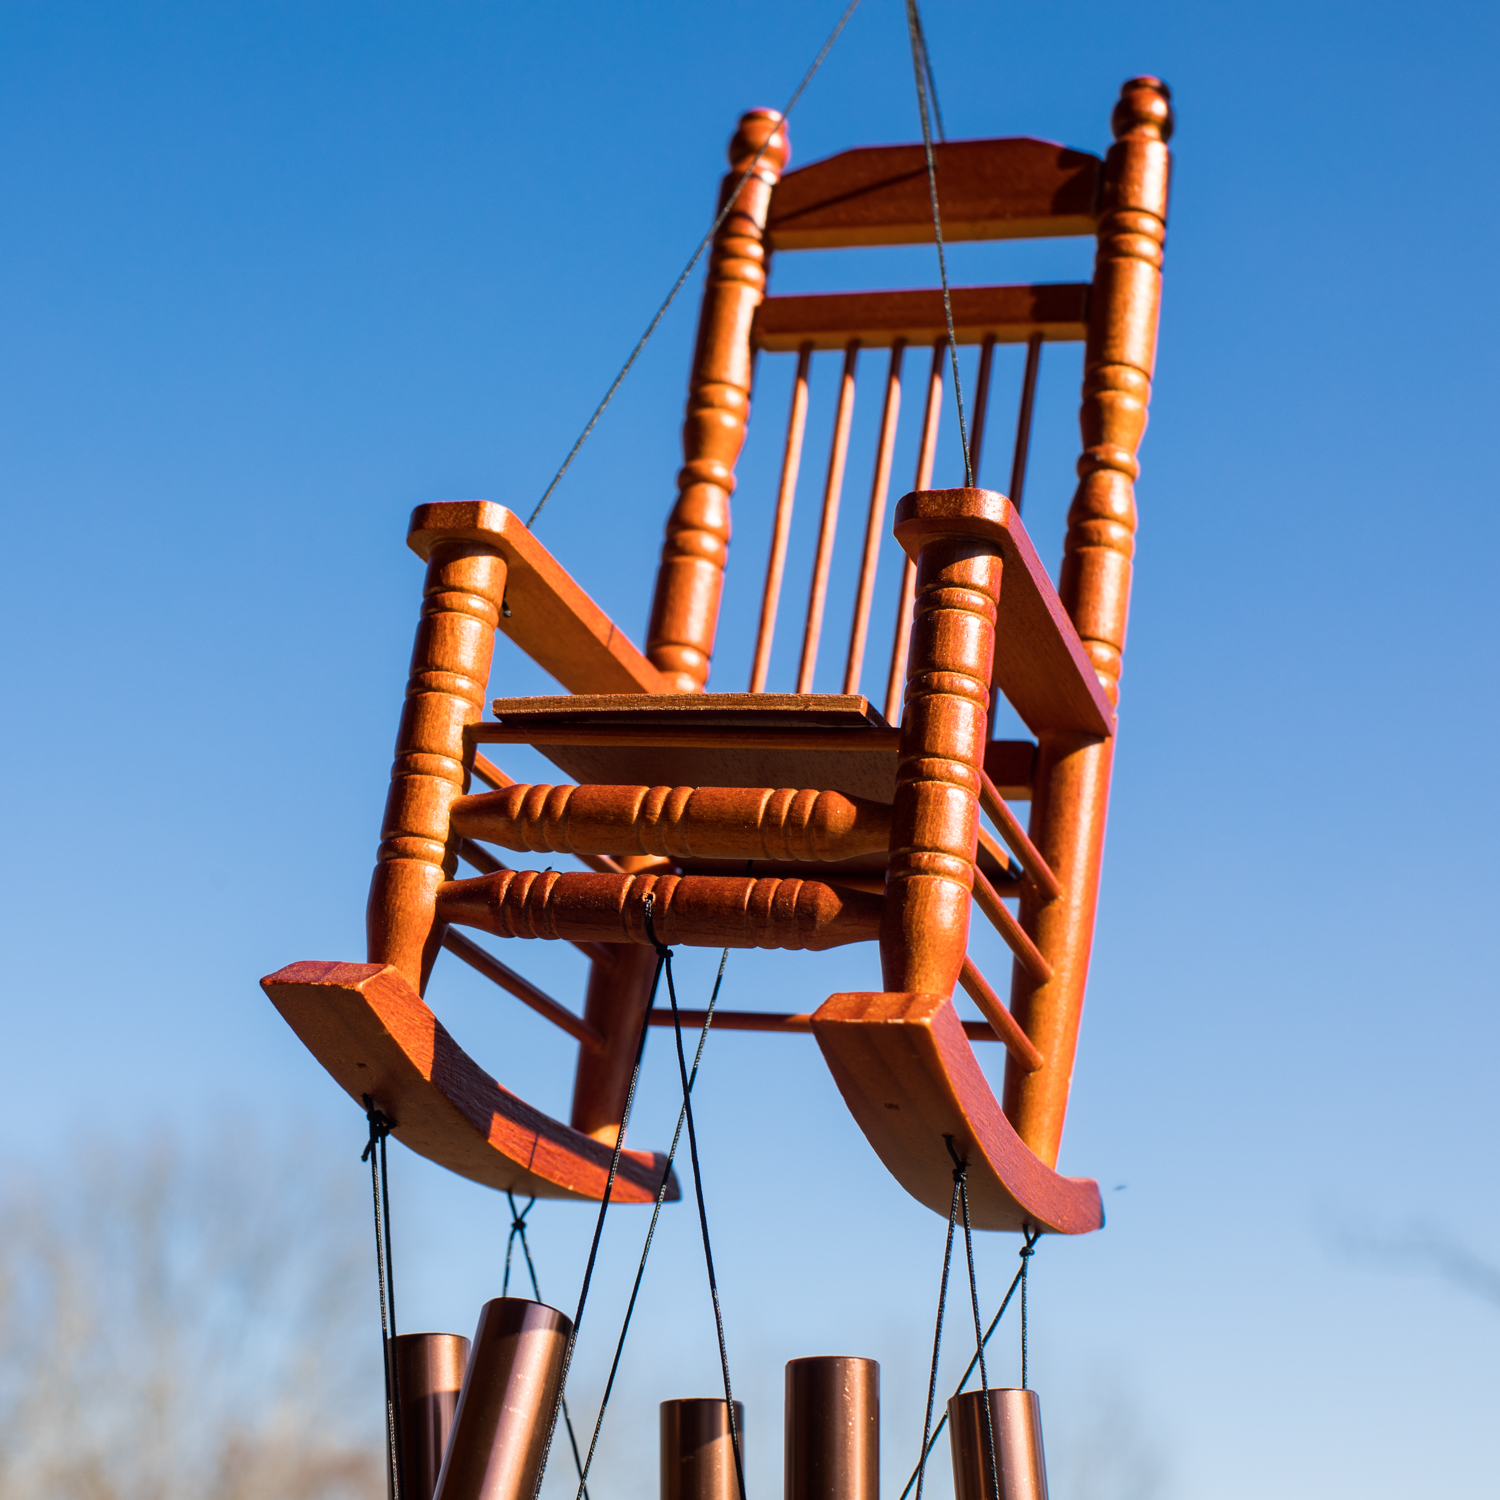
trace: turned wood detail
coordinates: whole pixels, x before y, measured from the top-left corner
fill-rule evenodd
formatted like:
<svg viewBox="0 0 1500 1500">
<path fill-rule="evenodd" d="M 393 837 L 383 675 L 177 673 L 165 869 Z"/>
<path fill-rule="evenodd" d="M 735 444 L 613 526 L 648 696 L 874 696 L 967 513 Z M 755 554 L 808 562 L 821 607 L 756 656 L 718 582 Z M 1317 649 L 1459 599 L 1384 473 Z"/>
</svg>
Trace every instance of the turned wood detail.
<svg viewBox="0 0 1500 1500">
<path fill-rule="evenodd" d="M 1168 88 L 1154 78 L 1136 78 L 1125 84 L 1111 120 L 1116 140 L 1106 157 L 1080 419 L 1083 444 L 1077 488 L 1068 519 L 1058 594 L 1110 699 L 1116 702 L 1125 639 L 1137 518 L 1134 491 L 1154 365 L 1169 182 L 1172 115 Z M 1021 919 L 1054 973 L 1045 983 L 1018 968 L 1013 979 L 1012 1011 L 1046 1059 L 1046 1067 L 1030 1075 L 1008 1065 L 1004 1106 L 1019 1135 L 1044 1163 L 1055 1164 L 1062 1134 L 1089 963 L 1107 810 L 1113 740 L 1070 734 L 1040 734 L 1030 835 L 1062 887 L 1062 896 L 1045 904 L 1035 889 L 1023 890 Z"/>
<path fill-rule="evenodd" d="M 495 875 L 447 882 L 437 894 L 440 919 L 482 929 L 504 938 L 577 939 L 617 943 L 650 944 L 646 926 L 646 897 L 653 897 L 652 920 L 657 939 L 668 945 L 819 950 L 878 938 L 883 897 L 804 879 L 505 871 Z"/>
<path fill-rule="evenodd" d="M 977 489 L 913 492 L 902 499 L 896 512 L 895 535 L 916 566 L 914 606 L 881 938 L 883 981 L 887 991 L 952 995 L 965 959 L 979 825 L 979 802 L 1002 567 L 999 536 L 1009 506 L 1002 495 Z"/>
<path fill-rule="evenodd" d="M 778 111 L 761 109 L 744 114 L 728 149 L 731 168 L 720 189 L 720 210 L 764 143 L 771 141 L 714 237 L 701 309 L 683 432 L 684 464 L 678 476 L 678 497 L 668 520 L 647 637 L 647 656 L 669 679 L 668 691 L 700 691 L 708 679 L 731 529 L 730 501 L 748 416 L 752 367 L 750 327 L 766 286 L 765 226 L 772 193 L 791 152 Z"/>
<path fill-rule="evenodd" d="M 438 541 L 431 550 L 367 912 L 368 961 L 394 965 L 420 994 L 444 935 L 434 916 L 437 888 L 455 872 L 457 855 L 448 849 L 450 805 L 466 782 L 464 728 L 481 717 L 508 568 L 494 546 L 469 540 Z"/>
<path fill-rule="evenodd" d="M 758 788 L 516 785 L 503 790 L 459 798 L 451 809 L 453 830 L 515 850 L 574 854 L 651 855 L 672 859 L 733 858 L 828 862 L 887 850 L 891 808 L 834 791 Z"/>
</svg>

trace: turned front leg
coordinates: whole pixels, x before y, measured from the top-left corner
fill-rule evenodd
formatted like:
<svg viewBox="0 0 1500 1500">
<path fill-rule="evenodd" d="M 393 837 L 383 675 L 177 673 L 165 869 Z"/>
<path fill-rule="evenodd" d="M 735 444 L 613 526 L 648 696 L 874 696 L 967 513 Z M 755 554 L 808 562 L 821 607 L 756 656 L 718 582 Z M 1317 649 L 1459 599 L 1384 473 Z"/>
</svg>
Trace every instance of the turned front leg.
<svg viewBox="0 0 1500 1500">
<path fill-rule="evenodd" d="M 997 542 L 974 534 L 965 511 L 1003 508 L 1007 502 L 985 491 L 916 492 L 900 502 L 896 534 L 918 565 L 880 948 L 885 990 L 952 994 L 965 958 L 979 823 L 979 792 L 1002 565 Z"/>
<path fill-rule="evenodd" d="M 447 852 L 451 803 L 465 789 L 464 728 L 481 719 L 507 571 L 504 559 L 485 543 L 455 540 L 437 542 L 431 552 L 378 853 L 367 909 L 368 960 L 395 965 L 412 985 L 422 991 L 442 940 L 443 926 L 434 920 L 437 886 L 453 875 L 456 859 Z"/>
</svg>

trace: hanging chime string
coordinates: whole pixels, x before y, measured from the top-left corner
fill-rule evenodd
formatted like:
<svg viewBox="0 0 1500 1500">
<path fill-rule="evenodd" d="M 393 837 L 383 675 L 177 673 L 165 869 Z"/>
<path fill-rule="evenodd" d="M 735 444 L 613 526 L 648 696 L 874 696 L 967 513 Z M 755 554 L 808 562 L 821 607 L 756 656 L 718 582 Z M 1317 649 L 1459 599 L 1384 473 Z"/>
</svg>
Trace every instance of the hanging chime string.
<svg viewBox="0 0 1500 1500">
<path fill-rule="evenodd" d="M 507 1243 L 501 1297 L 507 1296 L 510 1276 L 514 1243 L 519 1239 L 536 1302 L 542 1302 L 538 1278 L 527 1238 L 526 1218 L 537 1201 L 533 1196 L 524 1208 L 518 1210 L 514 1196 L 508 1189 L 506 1194 L 512 1217 Z M 588 1500 L 588 1493 L 584 1482 L 584 1470 L 568 1405 L 564 1396 L 561 1405 L 561 1413 L 581 1483 L 579 1493 L 580 1500 Z"/>
<path fill-rule="evenodd" d="M 663 963 L 659 957 L 646 1012 L 642 1015 L 640 1033 L 619 1126 L 587 1260 L 572 1328 L 565 1346 L 556 1395 L 552 1403 L 542 1455 L 533 1490 L 533 1500 L 539 1496 L 544 1478 L 574 1352 L 589 1292 L 603 1230 L 622 1154 L 630 1115 L 639 1080 L 649 1024 L 649 1010 L 654 1003 Z"/>
<path fill-rule="evenodd" d="M 923 71 L 925 75 L 934 122 L 939 142 L 947 142 L 937 91 L 936 81 L 919 9 L 913 11 L 916 38 L 920 51 Z"/>
<path fill-rule="evenodd" d="M 370 1162 L 377 1259 L 386 1414 L 388 1488 L 391 1500 L 401 1500 L 401 1439 L 399 1421 L 399 1387 L 395 1356 L 396 1324 L 390 1230 L 390 1212 L 386 1139 L 394 1123 L 377 1108 L 370 1095 L 363 1095 L 370 1135 L 360 1160 Z"/>
<path fill-rule="evenodd" d="M 1020 1253 L 1022 1261 L 1020 1276 L 1021 1280 L 1021 1387 L 1024 1391 L 1028 1386 L 1028 1276 L 1031 1257 L 1034 1249 L 1035 1235 L 1028 1235 Z"/>
<path fill-rule="evenodd" d="M 692 1083 L 687 1070 L 678 1002 L 675 993 L 671 949 L 657 941 L 653 924 L 653 897 L 646 897 L 645 923 L 647 932 L 665 969 L 683 1096 L 683 1104 L 707 1276 L 715 1320 L 728 1424 L 740 1500 L 747 1500 L 742 1445 L 735 1416 L 724 1326 L 710 1239 L 691 1096 Z"/>
<path fill-rule="evenodd" d="M 578 1500 L 587 1500 L 584 1485 L 591 1468 L 651 1249 L 687 1114 L 686 1100 L 680 1110 L 637 1270 L 623 1320 L 585 1462 L 581 1468 Z M 725 947 L 722 953 L 714 985 L 709 1000 L 688 1082 L 689 1094 L 695 1082 L 723 979 L 729 949 Z"/>
<path fill-rule="evenodd" d="M 941 223 L 931 109 L 935 104 L 935 95 L 929 100 L 928 80 L 931 70 L 916 0 L 906 0 L 906 10 L 914 73 L 922 127 L 933 222 L 942 287 L 949 352 L 962 451 L 966 486 L 973 486 L 973 473 L 957 355 L 957 348 Z"/>
<path fill-rule="evenodd" d="M 532 527 L 638 358 L 720 227 L 732 211 L 744 184 L 754 173 L 777 132 L 773 131 L 728 193 L 721 209 L 596 408 L 527 520 L 528 528 Z M 780 114 L 780 124 L 784 126 L 794 108 L 857 8 L 861 0 L 851 0 Z"/>
<path fill-rule="evenodd" d="M 955 1175 L 953 1191 L 947 1225 L 942 1273 L 936 1318 L 932 1357 L 924 1420 L 922 1449 L 915 1475 L 916 1500 L 921 1500 L 925 1478 L 925 1466 L 935 1438 L 932 1428 L 944 1317 L 950 1272 L 954 1233 L 959 1204 L 960 1183 Z"/>
<path fill-rule="evenodd" d="M 1024 1232 L 1025 1242 L 1021 1251 L 1022 1264 L 1015 1274 L 999 1307 L 981 1341 L 981 1346 L 987 1346 L 1022 1282 L 1029 1260 L 1040 1233 L 1028 1227 Z M 924 1461 L 940 1437 L 947 1423 L 946 1410 L 932 1433 L 922 1457 Z M 959 1395 L 979 1362 L 977 1353 L 970 1360 L 953 1394 Z M 914 1468 L 898 1499 L 905 1500 L 919 1480 L 920 1462 L 918 1468 Z"/>
<path fill-rule="evenodd" d="M 975 1340 L 975 1357 L 979 1363 L 982 1406 L 984 1414 L 994 1500 L 1000 1500 L 1001 1492 L 999 1483 L 993 1417 L 988 1397 L 987 1369 L 984 1356 L 984 1341 L 978 1296 L 976 1271 L 973 1249 L 972 1230 L 966 1179 L 967 1163 L 958 1156 L 952 1137 L 948 1136 L 945 1140 L 954 1165 L 954 1178 L 958 1187 L 963 1220 L 965 1248 Z"/>
</svg>

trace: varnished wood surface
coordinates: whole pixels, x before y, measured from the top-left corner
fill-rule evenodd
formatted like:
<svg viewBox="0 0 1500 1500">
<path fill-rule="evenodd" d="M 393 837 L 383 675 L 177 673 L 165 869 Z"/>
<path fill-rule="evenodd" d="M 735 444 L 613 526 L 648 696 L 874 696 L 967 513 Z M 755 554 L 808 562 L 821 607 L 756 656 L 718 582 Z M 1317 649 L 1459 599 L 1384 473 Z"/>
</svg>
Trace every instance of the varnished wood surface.
<svg viewBox="0 0 1500 1500">
<path fill-rule="evenodd" d="M 456 539 L 486 543 L 507 561 L 505 602 L 510 614 L 499 617 L 499 629 L 569 690 L 584 693 L 645 693 L 663 691 L 669 684 L 509 509 L 486 500 L 426 504 L 413 511 L 407 544 L 426 560 L 439 540 Z"/>
<path fill-rule="evenodd" d="M 843 349 L 852 337 L 868 348 L 884 348 L 898 342 L 927 346 L 948 334 L 941 289 L 766 296 L 758 310 L 752 336 L 756 348 L 771 352 L 795 351 L 809 342 L 815 350 Z M 1082 341 L 1086 335 L 1090 287 L 1089 283 L 954 287 L 950 294 L 956 342 L 965 345 L 985 342 L 1026 343 L 1035 335 L 1049 341 Z"/>
<path fill-rule="evenodd" d="M 610 1162 L 610 1148 L 551 1118 L 499 1085 L 462 1050 L 396 968 L 379 964 L 296 963 L 262 980 L 263 989 L 306 1046 L 356 1102 L 368 1093 L 394 1123 L 393 1136 L 424 1157 L 484 1186 L 536 1197 L 597 1199 L 602 1193 Z M 667 1163 L 661 1153 L 624 1151 L 613 1197 L 622 1204 L 653 1201 Z M 679 1195 L 674 1178 L 667 1194 L 674 1201 Z"/>
<path fill-rule="evenodd" d="M 979 797 L 982 808 L 995 824 L 1001 835 L 1035 885 L 1039 894 L 1049 899 L 1062 895 L 1062 889 L 1054 874 L 986 772 L 981 767 Z"/>
<path fill-rule="evenodd" d="M 883 897 L 813 880 L 642 874 L 618 876 L 549 871 L 507 871 L 497 875 L 447 882 L 437 893 L 440 919 L 478 928 L 504 938 L 579 939 L 610 943 L 651 944 L 646 925 L 647 897 L 653 898 L 652 922 L 658 940 L 666 944 L 820 950 L 878 937 Z"/>
<path fill-rule="evenodd" d="M 1007 1051 L 1025 1071 L 1034 1072 L 1043 1065 L 1042 1055 L 1034 1046 L 970 957 L 966 956 L 960 975 L 959 984 L 980 1009 L 995 1036 L 1004 1043 Z"/>
<path fill-rule="evenodd" d="M 945 241 L 1093 234 L 1100 162 L 1095 156 L 1036 139 L 1016 138 L 942 142 L 935 147 L 940 208 Z M 916 145 L 857 147 L 784 175 L 771 201 L 767 239 L 774 250 L 931 242 L 935 237 L 924 147 Z"/>
<path fill-rule="evenodd" d="M 713 1031 L 762 1033 L 792 1035 L 812 1035 L 812 1013 L 781 1013 L 738 1011 L 715 1009 Z M 997 1042 L 1002 1039 L 988 1021 L 961 1021 L 964 1034 L 970 1042 Z M 684 1030 L 701 1030 L 706 1016 L 706 1011 L 679 1008 L 678 1016 Z M 675 1024 L 670 1008 L 657 1007 L 650 1012 L 648 1024 L 654 1027 L 671 1027 Z"/>
<path fill-rule="evenodd" d="M 847 1106 L 888 1169 L 914 1198 L 945 1218 L 950 1207 L 954 1177 L 944 1137 L 951 1137 L 961 1159 L 966 1160 L 971 1219 L 977 1229 L 1017 1231 L 1029 1225 L 1054 1233 L 1081 1234 L 1103 1226 L 1102 1204 L 1096 1181 L 1059 1176 L 1029 1151 L 1012 1128 L 985 1079 L 950 1001 L 942 995 L 901 993 L 847 993 L 832 996 L 813 1016 L 813 1031 Z"/>
<path fill-rule="evenodd" d="M 995 653 L 994 682 L 1031 730 L 1065 730 L 1107 735 L 1114 732 L 1114 710 L 1013 506 L 999 493 L 975 488 L 914 492 L 897 504 L 894 534 L 910 556 L 915 557 L 929 535 L 951 533 L 995 543 L 1005 564 L 1006 580 L 995 628 L 1005 648 Z"/>
<path fill-rule="evenodd" d="M 886 729 L 890 727 L 864 696 L 857 694 L 702 693 L 658 694 L 648 700 L 582 694 L 494 699 L 491 707 L 498 723 L 555 724 L 583 721 L 637 724 L 690 724 L 750 728 L 843 729 Z"/>
</svg>

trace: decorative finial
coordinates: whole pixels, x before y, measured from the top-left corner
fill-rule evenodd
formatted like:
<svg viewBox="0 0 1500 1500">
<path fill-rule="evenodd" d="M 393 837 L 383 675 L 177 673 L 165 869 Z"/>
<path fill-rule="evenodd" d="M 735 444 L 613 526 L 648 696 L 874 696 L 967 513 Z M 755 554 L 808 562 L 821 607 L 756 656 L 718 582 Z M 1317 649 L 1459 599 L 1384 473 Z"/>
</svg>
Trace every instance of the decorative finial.
<svg viewBox="0 0 1500 1500">
<path fill-rule="evenodd" d="M 1120 98 L 1113 112 L 1111 124 L 1115 138 L 1120 139 L 1130 136 L 1168 141 L 1172 135 L 1175 123 L 1171 105 L 1171 93 L 1167 85 L 1155 77 L 1141 76 L 1127 81 L 1122 87 Z"/>
<path fill-rule="evenodd" d="M 767 169 L 772 181 L 778 180 L 790 157 L 790 143 L 779 110 L 762 108 L 749 111 L 741 117 L 738 130 L 731 140 L 728 151 L 731 169 L 744 172 L 764 144 L 766 148 L 757 169 Z"/>
</svg>

